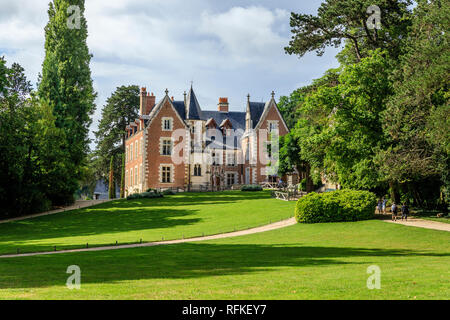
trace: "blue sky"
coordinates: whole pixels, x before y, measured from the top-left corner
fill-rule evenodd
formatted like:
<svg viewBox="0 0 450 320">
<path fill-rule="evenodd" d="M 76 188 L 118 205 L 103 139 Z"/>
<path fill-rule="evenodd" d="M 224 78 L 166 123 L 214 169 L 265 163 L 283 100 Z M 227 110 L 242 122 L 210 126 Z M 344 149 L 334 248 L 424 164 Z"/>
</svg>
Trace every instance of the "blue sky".
<svg viewBox="0 0 450 320">
<path fill-rule="evenodd" d="M 98 93 L 97 106 L 92 131 L 96 128 L 102 106 L 117 86 L 135 84 L 146 87 L 160 99 L 168 87 L 169 95 L 180 101 L 192 81 L 202 109 L 217 109 L 218 97 L 228 97 L 232 111 L 245 111 L 246 95 L 251 93 L 252 101 L 268 100 L 273 89 L 277 96 L 285 95 L 319 77 L 328 69 L 338 66 L 335 56 L 338 49 L 330 48 L 322 58 L 312 53 L 302 58 L 286 55 L 283 48 L 288 44 L 290 37 L 289 17 L 291 11 L 315 14 L 321 0 L 302 1 L 282 0 L 275 1 L 263 0 L 121 0 L 88 0 L 86 6 L 89 34 L 88 44 L 93 57 L 91 65 L 95 88 Z M 35 84 L 44 56 L 44 27 L 48 21 L 47 10 L 49 0 L 0 0 L 0 55 L 5 56 L 9 64 L 16 61 L 24 67 L 30 80 Z"/>
</svg>

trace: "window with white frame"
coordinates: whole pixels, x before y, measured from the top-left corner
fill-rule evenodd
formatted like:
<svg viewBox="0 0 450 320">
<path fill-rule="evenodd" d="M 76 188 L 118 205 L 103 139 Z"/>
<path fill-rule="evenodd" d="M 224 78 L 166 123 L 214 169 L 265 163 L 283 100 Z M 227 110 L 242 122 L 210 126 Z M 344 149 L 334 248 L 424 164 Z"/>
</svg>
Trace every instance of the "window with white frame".
<svg viewBox="0 0 450 320">
<path fill-rule="evenodd" d="M 216 150 L 212 152 L 211 156 L 212 160 L 212 164 L 213 166 L 220 165 L 221 163 L 220 159 L 220 155 L 218 151 Z"/>
<path fill-rule="evenodd" d="M 272 143 L 270 142 L 266 142 L 266 154 L 269 159 L 273 158 L 272 157 Z"/>
<path fill-rule="evenodd" d="M 135 174 L 134 181 L 134 185 L 137 185 L 138 183 L 138 177 L 139 171 L 138 173 L 138 168 L 139 167 L 135 166 Z"/>
<path fill-rule="evenodd" d="M 194 167 L 194 176 L 202 176 L 202 171 L 201 166 L 200 164 L 196 164 Z"/>
<path fill-rule="evenodd" d="M 277 130 L 278 130 L 278 121 L 268 121 L 268 124 L 269 132 L 273 132 Z"/>
<path fill-rule="evenodd" d="M 172 171 L 172 167 L 170 166 L 163 166 L 165 165 L 161 166 L 161 182 L 164 183 L 171 183 L 172 181 L 172 176 L 171 178 Z"/>
<path fill-rule="evenodd" d="M 136 141 L 135 144 L 135 159 L 137 159 L 139 155 L 138 141 Z"/>
<path fill-rule="evenodd" d="M 171 138 L 162 138 L 161 143 L 161 155 L 169 156 L 172 155 L 172 142 Z"/>
<path fill-rule="evenodd" d="M 131 168 L 130 171 L 130 181 L 129 185 L 132 186 L 133 186 L 133 168 Z"/>
<path fill-rule="evenodd" d="M 227 152 L 226 162 L 227 166 L 235 166 L 236 162 L 236 157 L 234 152 L 229 152 L 228 154 Z"/>
<path fill-rule="evenodd" d="M 227 186 L 231 186 L 235 184 L 236 184 L 236 177 L 235 173 L 227 173 Z"/>
<path fill-rule="evenodd" d="M 133 144 L 130 144 L 130 161 L 133 161 Z"/>
<path fill-rule="evenodd" d="M 162 127 L 163 131 L 172 131 L 173 129 L 173 119 L 171 118 L 166 118 L 166 117 L 162 119 Z"/>
</svg>

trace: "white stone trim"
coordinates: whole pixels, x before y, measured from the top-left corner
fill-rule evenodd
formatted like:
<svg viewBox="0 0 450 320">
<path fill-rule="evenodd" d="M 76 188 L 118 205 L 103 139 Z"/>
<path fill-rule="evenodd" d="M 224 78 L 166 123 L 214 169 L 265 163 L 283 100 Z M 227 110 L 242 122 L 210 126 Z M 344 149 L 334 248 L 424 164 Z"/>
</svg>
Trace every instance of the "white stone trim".
<svg viewBox="0 0 450 320">
<path fill-rule="evenodd" d="M 272 106 L 274 106 L 277 113 L 279 117 L 282 121 L 283 125 L 284 125 L 287 132 L 291 132 L 290 131 L 283 117 L 280 112 L 276 103 L 274 99 L 272 98 L 266 105 L 265 109 L 255 129 L 256 130 L 260 129 L 260 128 L 264 122 L 271 107 Z"/>
<path fill-rule="evenodd" d="M 164 184 L 165 184 L 169 185 L 174 183 L 175 169 L 173 164 L 160 164 L 159 169 L 159 183 Z M 164 167 L 170 167 L 171 169 L 171 181 L 170 183 L 164 182 L 162 180 L 162 168 Z"/>
<path fill-rule="evenodd" d="M 163 117 L 162 119 L 162 123 L 161 125 L 162 131 L 168 132 L 173 131 L 174 124 L 174 120 L 173 117 Z M 166 121 L 169 120 L 170 122 L 170 129 L 165 129 L 165 121 Z"/>
<path fill-rule="evenodd" d="M 172 137 L 160 137 L 159 150 L 160 148 L 160 155 L 163 156 L 172 157 L 174 146 L 174 142 Z M 169 155 L 164 155 L 163 152 L 163 145 L 164 141 L 170 141 L 171 143 L 171 154 Z"/>
</svg>

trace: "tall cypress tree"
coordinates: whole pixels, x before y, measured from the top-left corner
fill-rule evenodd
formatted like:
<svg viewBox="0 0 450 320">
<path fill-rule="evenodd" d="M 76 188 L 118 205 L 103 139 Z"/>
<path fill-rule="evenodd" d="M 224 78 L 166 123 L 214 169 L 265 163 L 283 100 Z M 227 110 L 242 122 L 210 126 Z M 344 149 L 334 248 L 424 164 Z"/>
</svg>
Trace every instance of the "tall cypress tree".
<svg viewBox="0 0 450 320">
<path fill-rule="evenodd" d="M 88 36 L 86 19 L 84 18 L 85 0 L 53 0 L 49 5 L 49 21 L 45 29 L 45 49 L 46 53 L 38 90 L 40 98 L 45 99 L 53 108 L 56 119 L 56 125 L 64 130 L 67 141 L 67 147 L 62 160 L 70 169 L 71 174 L 63 183 L 65 184 L 64 191 L 58 193 L 57 199 L 51 199 L 55 204 L 73 202 L 73 193 L 77 188 L 82 166 L 85 164 L 89 141 L 88 137 L 89 127 L 92 121 L 90 117 L 95 109 L 94 101 L 96 97 L 94 90 L 89 66 L 91 58 L 86 42 Z"/>
</svg>

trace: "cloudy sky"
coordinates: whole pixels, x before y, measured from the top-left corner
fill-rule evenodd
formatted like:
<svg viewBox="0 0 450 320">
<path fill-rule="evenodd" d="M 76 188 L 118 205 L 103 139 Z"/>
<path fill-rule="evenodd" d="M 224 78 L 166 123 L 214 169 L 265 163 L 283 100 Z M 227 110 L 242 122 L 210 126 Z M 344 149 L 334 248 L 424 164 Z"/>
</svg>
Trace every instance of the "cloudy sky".
<svg viewBox="0 0 450 320">
<path fill-rule="evenodd" d="M 219 97 L 229 97 L 231 111 L 244 111 L 246 98 L 249 92 L 253 101 L 266 101 L 274 89 L 276 96 L 285 95 L 321 76 L 325 70 L 337 66 L 336 49 L 329 49 L 322 58 L 312 53 L 302 58 L 286 55 L 283 49 L 288 43 L 290 38 L 289 16 L 291 11 L 315 14 L 321 0 L 296 1 L 287 0 L 86 0 L 86 15 L 89 31 L 88 45 L 93 56 L 91 67 L 95 88 L 98 93 L 97 108 L 92 129 L 95 130 L 103 104 L 117 86 L 134 84 L 146 87 L 160 99 L 167 87 L 176 100 L 182 100 L 184 91 L 188 89 L 192 80 L 201 108 L 215 110 Z M 44 27 L 48 21 L 47 10 L 49 0 L 0 0 L 0 56 L 5 56 L 9 65 L 13 62 L 19 62 L 26 70 L 27 76 L 35 85 L 44 57 Z"/>
</svg>

